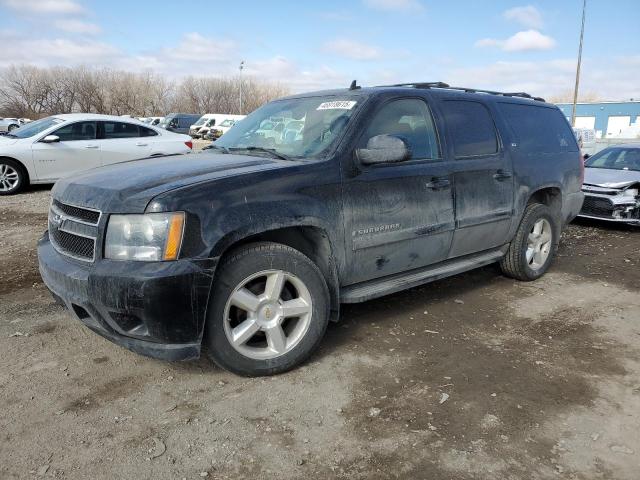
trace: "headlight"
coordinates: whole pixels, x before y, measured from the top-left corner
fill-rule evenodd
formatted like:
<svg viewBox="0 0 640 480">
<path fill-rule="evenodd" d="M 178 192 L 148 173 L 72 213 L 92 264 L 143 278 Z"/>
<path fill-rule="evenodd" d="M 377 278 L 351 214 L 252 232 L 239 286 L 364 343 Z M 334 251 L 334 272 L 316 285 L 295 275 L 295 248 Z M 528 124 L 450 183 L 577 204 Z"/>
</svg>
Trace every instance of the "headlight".
<svg viewBox="0 0 640 480">
<path fill-rule="evenodd" d="M 105 245 L 105 258 L 120 260 L 151 261 L 176 260 L 179 254 L 183 236 L 185 217 L 183 212 L 169 213 L 134 214 L 130 215 L 111 215 L 108 224 Z"/>
</svg>

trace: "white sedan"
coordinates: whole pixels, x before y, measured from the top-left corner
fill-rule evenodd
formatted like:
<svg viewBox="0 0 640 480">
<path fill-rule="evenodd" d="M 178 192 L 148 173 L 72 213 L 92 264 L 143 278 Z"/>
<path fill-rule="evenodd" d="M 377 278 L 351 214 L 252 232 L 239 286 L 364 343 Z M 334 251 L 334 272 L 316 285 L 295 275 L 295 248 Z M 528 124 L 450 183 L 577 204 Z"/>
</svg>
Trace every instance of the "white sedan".
<svg viewBox="0 0 640 480">
<path fill-rule="evenodd" d="M 192 146 L 191 138 L 187 135 L 178 134 L 144 124 L 136 120 L 112 116 L 93 114 L 63 114 L 44 118 L 27 124 L 0 137 L 0 195 L 14 194 L 30 183 L 53 183 L 58 179 L 83 170 L 105 165 L 153 156 L 190 153 Z"/>
</svg>

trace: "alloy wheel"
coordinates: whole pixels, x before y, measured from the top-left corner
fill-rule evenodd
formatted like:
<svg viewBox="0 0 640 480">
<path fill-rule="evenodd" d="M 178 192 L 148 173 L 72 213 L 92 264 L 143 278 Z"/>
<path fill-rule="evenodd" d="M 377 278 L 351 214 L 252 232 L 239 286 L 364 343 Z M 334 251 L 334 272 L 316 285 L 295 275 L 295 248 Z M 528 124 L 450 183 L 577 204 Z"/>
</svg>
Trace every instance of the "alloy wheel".
<svg viewBox="0 0 640 480">
<path fill-rule="evenodd" d="M 300 278 L 282 270 L 265 270 L 252 275 L 241 281 L 232 292 L 226 304 L 224 315 L 224 328 L 227 339 L 234 349 L 246 357 L 258 360 L 266 360 L 278 357 L 287 353 L 294 349 L 304 337 L 310 326 L 313 308 L 311 294 Z"/>
<path fill-rule="evenodd" d="M 18 186 L 19 182 L 19 174 L 17 170 L 11 165 L 5 164 L 0 163 L 0 191 L 7 192 L 14 190 Z"/>
<path fill-rule="evenodd" d="M 525 254 L 528 265 L 534 270 L 540 269 L 545 263 L 550 254 L 552 243 L 552 229 L 549 221 L 543 218 L 541 218 L 535 222 L 528 236 L 526 253 Z"/>
</svg>

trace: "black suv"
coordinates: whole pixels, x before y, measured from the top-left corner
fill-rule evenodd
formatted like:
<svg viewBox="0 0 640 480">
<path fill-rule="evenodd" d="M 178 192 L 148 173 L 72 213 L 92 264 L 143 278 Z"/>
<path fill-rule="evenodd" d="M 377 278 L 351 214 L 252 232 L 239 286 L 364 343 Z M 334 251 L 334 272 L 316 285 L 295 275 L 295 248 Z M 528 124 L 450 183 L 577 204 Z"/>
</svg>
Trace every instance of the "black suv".
<svg viewBox="0 0 640 480">
<path fill-rule="evenodd" d="M 543 275 L 551 263 L 564 225 L 576 216 L 582 205 L 583 162 L 570 125 L 557 107 L 523 93 L 511 94 L 450 87 L 442 83 L 419 83 L 366 88 L 352 88 L 293 96 L 272 102 L 253 112 L 205 151 L 187 158 L 163 157 L 104 167 L 59 181 L 53 189 L 48 229 L 38 246 L 41 276 L 54 295 L 91 329 L 118 344 L 145 355 L 170 360 L 198 358 L 203 343 L 209 356 L 221 367 L 243 375 L 277 374 L 300 364 L 319 346 L 329 320 L 338 321 L 340 304 L 364 301 L 498 261 L 505 274 L 520 280 L 533 280 Z"/>
</svg>

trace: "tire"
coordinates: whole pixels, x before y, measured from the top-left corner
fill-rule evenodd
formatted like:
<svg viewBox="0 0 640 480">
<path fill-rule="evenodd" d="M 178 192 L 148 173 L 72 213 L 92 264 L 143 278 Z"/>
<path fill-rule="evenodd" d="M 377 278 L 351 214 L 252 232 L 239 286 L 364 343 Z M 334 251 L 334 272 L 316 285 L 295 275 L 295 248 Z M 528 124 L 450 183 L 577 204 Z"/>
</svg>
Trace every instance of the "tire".
<svg viewBox="0 0 640 480">
<path fill-rule="evenodd" d="M 28 176 L 24 167 L 18 162 L 14 160 L 6 158 L 0 158 L 0 195 L 9 195 L 16 194 L 26 186 L 28 182 Z"/>
<path fill-rule="evenodd" d="M 531 281 L 540 278 L 548 269 L 552 262 L 558 246 L 561 231 L 558 217 L 554 210 L 545 205 L 536 203 L 527 206 L 517 231 L 509 246 L 507 253 L 500 261 L 500 266 L 504 275 L 523 281 Z M 542 225 L 541 233 L 535 233 L 535 227 Z M 549 237 L 547 242 L 547 233 Z"/>
<path fill-rule="evenodd" d="M 216 273 L 205 328 L 204 341 L 208 355 L 221 368 L 243 376 L 260 376 L 278 374 L 289 370 L 301 364 L 317 349 L 325 333 L 329 318 L 329 292 L 324 278 L 318 267 L 307 257 L 295 249 L 278 243 L 261 242 L 242 246 L 226 257 Z M 270 290 L 277 293 L 268 295 Z"/>
</svg>

